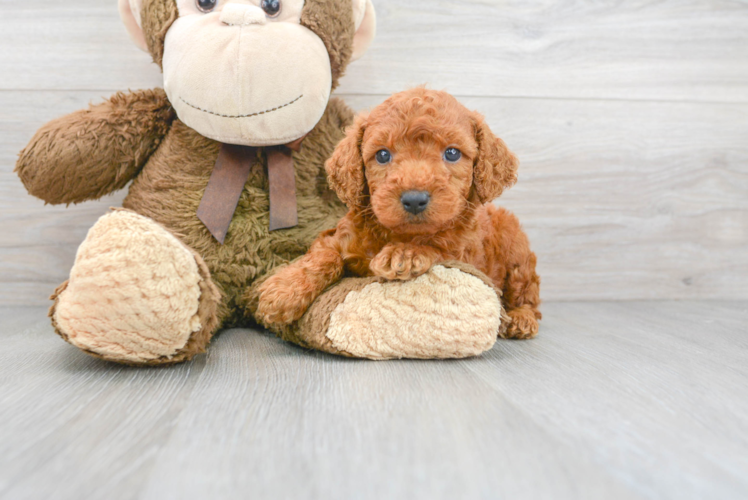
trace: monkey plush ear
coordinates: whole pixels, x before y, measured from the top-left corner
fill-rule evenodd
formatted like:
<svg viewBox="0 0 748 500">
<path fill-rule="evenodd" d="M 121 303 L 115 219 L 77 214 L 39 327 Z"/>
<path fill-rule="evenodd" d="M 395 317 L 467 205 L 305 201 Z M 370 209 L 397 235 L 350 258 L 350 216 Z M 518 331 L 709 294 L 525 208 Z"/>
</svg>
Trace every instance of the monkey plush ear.
<svg viewBox="0 0 748 500">
<path fill-rule="evenodd" d="M 352 61 L 359 59 L 368 49 L 374 39 L 376 32 L 376 14 L 371 0 L 353 0 L 353 12 L 356 30 L 354 37 L 353 46 Z"/>
<path fill-rule="evenodd" d="M 516 156 L 510 152 L 503 140 L 494 135 L 481 115 L 474 113 L 473 118 L 478 149 L 478 154 L 474 162 L 473 185 L 481 203 L 487 203 L 500 196 L 504 190 L 514 185 L 517 180 L 517 173 L 519 162 Z"/>
<path fill-rule="evenodd" d="M 145 36 L 141 26 L 141 6 L 142 0 L 119 0 L 119 10 L 120 16 L 127 29 L 128 33 L 135 44 L 144 51 L 148 52 L 148 49 Z"/>
<path fill-rule="evenodd" d="M 340 199 L 350 208 L 359 207 L 363 205 L 365 183 L 364 164 L 361 152 L 361 146 L 366 126 L 366 118 L 360 115 L 348 129 L 344 138 L 335 149 L 332 156 L 325 165 L 329 183 Z"/>
</svg>

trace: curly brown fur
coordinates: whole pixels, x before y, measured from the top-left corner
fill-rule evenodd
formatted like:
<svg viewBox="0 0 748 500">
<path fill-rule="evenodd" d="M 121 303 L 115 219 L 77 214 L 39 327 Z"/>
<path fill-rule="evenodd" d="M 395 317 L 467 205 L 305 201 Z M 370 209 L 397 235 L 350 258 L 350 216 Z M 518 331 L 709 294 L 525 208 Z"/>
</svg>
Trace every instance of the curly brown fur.
<svg viewBox="0 0 748 500">
<path fill-rule="evenodd" d="M 51 121 L 40 129 L 19 156 L 15 170 L 30 193 L 52 204 L 70 204 L 98 198 L 122 188 L 135 177 L 161 142 L 175 118 L 175 114 L 163 90 L 157 89 L 126 93 L 118 93 L 105 102 Z"/>
<path fill-rule="evenodd" d="M 334 229 L 322 233 L 305 256 L 268 279 L 259 289 L 258 317 L 268 324 L 288 324 L 300 318 L 316 297 L 345 274 L 407 280 L 424 273 L 437 263 L 455 259 L 470 264 L 489 276 L 496 288 L 503 292 L 502 300 L 512 323 L 503 335 L 510 338 L 528 338 L 538 334 L 539 278 L 535 271 L 536 258 L 516 217 L 505 209 L 485 204 L 515 182 L 518 163 L 501 139 L 494 136 L 481 116 L 466 109 L 448 94 L 419 88 L 398 94 L 356 121 L 326 165 L 331 184 L 349 206 L 349 212 Z M 401 199 L 403 193 L 410 190 L 427 191 L 430 195 L 429 207 L 422 213 L 414 215 L 404 209 Z M 446 148 L 457 148 L 463 153 L 459 161 L 449 162 L 443 158 Z M 392 161 L 384 166 L 376 161 L 376 152 L 387 148 L 392 154 Z"/>
</svg>

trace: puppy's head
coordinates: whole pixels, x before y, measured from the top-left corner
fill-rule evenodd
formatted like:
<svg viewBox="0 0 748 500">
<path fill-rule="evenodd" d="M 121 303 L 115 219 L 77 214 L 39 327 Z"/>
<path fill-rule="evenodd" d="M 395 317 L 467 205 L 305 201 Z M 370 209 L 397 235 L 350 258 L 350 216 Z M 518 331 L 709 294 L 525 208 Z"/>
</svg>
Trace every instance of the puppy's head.
<svg viewBox="0 0 748 500">
<path fill-rule="evenodd" d="M 516 181 L 518 162 L 502 140 L 493 135 L 481 115 L 468 110 L 453 97 L 445 92 L 416 88 L 393 96 L 376 108 L 367 116 L 359 116 L 326 165 L 329 181 L 341 199 L 352 209 L 364 210 L 369 204 L 380 224 L 398 233 L 424 234 L 444 229 L 460 219 L 461 215 L 472 207 L 493 200 Z"/>
</svg>

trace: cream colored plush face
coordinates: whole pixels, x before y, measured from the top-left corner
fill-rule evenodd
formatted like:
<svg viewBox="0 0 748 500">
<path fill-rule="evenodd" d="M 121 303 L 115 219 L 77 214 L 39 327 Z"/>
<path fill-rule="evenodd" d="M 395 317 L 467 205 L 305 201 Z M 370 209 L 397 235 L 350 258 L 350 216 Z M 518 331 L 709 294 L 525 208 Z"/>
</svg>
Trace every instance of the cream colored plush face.
<svg viewBox="0 0 748 500">
<path fill-rule="evenodd" d="M 166 34 L 163 67 L 166 92 L 180 119 L 202 135 L 224 143 L 252 146 L 278 145 L 294 141 L 312 130 L 322 116 L 330 97 L 332 81 L 330 61 L 325 45 L 317 35 L 299 23 L 305 0 L 283 0 L 280 13 L 275 17 L 268 17 L 260 7 L 261 0 L 219 0 L 214 11 L 205 13 L 197 9 L 196 0 L 177 0 L 179 16 Z"/>
</svg>

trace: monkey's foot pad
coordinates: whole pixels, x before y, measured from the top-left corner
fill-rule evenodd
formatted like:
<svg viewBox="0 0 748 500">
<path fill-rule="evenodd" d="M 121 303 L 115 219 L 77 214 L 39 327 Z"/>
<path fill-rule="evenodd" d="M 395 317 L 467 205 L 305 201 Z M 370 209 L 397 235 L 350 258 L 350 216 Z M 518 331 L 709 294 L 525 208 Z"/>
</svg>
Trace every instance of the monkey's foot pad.
<svg viewBox="0 0 748 500">
<path fill-rule="evenodd" d="M 412 281 L 386 281 L 377 278 L 345 279 L 318 298 L 296 326 L 289 339 L 327 352 L 354 357 L 374 359 L 413 358 L 417 359 L 462 358 L 479 355 L 492 347 L 498 336 L 506 327 L 508 320 L 501 305 L 500 296 L 487 277 L 470 266 L 459 263 L 446 263 L 434 267 L 427 273 Z"/>
<path fill-rule="evenodd" d="M 150 219 L 126 210 L 116 210 L 102 217 L 92 228 L 79 249 L 69 280 L 58 288 L 53 298 L 55 302 L 50 312 L 55 329 L 69 343 L 93 355 L 109 360 L 133 364 L 162 364 L 184 360 L 203 350 L 215 326 L 215 312 L 218 294 L 201 259 L 161 226 Z"/>
</svg>

